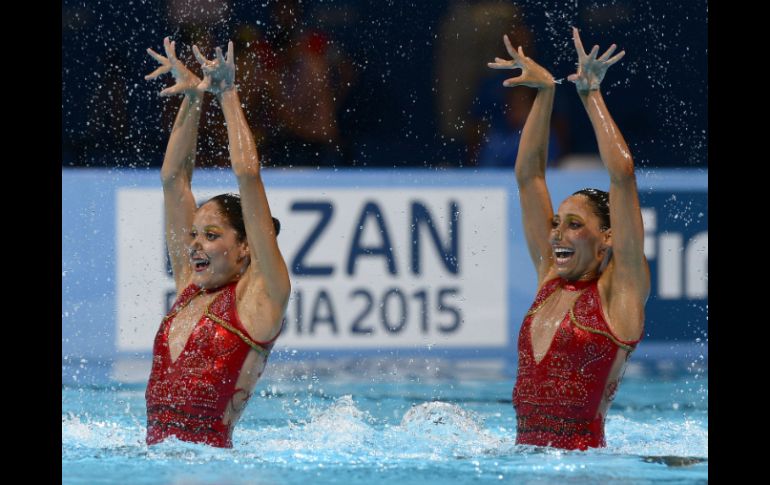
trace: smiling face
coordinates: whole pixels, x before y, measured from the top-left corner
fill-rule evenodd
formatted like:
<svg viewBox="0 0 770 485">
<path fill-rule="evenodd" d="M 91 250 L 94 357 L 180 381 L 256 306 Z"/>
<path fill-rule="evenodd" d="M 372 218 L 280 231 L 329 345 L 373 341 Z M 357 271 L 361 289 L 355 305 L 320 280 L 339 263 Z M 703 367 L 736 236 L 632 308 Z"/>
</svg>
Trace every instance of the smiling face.
<svg viewBox="0 0 770 485">
<path fill-rule="evenodd" d="M 201 288 L 214 289 L 240 278 L 249 263 L 249 250 L 246 241 L 240 241 L 238 233 L 229 223 L 216 202 L 209 202 L 204 204 L 196 211 L 191 229 L 189 249 L 190 263 L 193 271 L 192 282 Z"/>
<path fill-rule="evenodd" d="M 595 214 L 591 203 L 588 198 L 582 195 L 573 195 L 562 203 L 553 219 L 550 240 L 553 252 L 553 259 L 555 267 L 559 276 L 571 281 L 592 279 L 598 275 L 599 269 L 608 249 L 611 247 L 610 229 L 602 230 L 600 218 Z"/>
</svg>

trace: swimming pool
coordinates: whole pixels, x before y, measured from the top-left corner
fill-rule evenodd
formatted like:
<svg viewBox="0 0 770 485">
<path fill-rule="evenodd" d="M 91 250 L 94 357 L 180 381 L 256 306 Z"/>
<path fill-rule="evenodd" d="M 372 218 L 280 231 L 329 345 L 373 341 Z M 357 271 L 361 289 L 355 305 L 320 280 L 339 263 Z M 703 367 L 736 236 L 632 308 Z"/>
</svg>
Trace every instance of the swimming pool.
<svg viewBox="0 0 770 485">
<path fill-rule="evenodd" d="M 438 362 L 414 360 L 410 369 L 387 361 L 337 366 L 272 362 L 233 435 L 234 448 L 225 450 L 171 440 L 150 448 L 145 445 L 145 383 L 127 384 L 107 381 L 99 383 L 67 382 L 62 387 L 62 484 L 167 484 L 214 485 L 339 483 L 400 484 L 495 482 L 538 484 L 631 483 L 696 483 L 708 481 L 708 376 L 704 366 L 664 373 L 629 368 L 606 422 L 607 449 L 572 452 L 515 445 L 515 414 L 510 402 L 514 376 L 485 374 L 474 378 L 440 370 Z"/>
</svg>

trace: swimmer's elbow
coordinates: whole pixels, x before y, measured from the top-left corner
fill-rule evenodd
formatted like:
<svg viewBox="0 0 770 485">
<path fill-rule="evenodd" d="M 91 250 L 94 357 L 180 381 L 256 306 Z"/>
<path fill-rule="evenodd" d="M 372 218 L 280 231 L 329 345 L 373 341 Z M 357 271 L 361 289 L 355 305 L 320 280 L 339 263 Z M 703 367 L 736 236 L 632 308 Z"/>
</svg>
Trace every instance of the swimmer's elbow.
<svg viewBox="0 0 770 485">
<path fill-rule="evenodd" d="M 246 154 L 245 156 L 233 158 L 232 169 L 237 179 L 258 179 L 261 175 L 260 161 L 256 153 L 251 154 Z"/>
<path fill-rule="evenodd" d="M 516 180 L 519 187 L 525 186 L 539 180 L 544 182 L 545 178 L 545 175 L 543 171 L 524 168 L 520 169 L 517 164 L 515 171 Z"/>
<path fill-rule="evenodd" d="M 284 307 L 288 302 L 288 300 L 291 293 L 292 287 L 291 281 L 288 274 L 289 273 L 285 273 L 282 284 L 283 289 L 282 293 L 283 295 L 283 299 Z"/>
<path fill-rule="evenodd" d="M 615 166 L 610 171 L 610 179 L 613 184 L 618 185 L 624 185 L 633 184 L 636 182 L 634 166 L 633 165 L 633 161 L 629 161 L 629 163 L 622 163 Z"/>
<path fill-rule="evenodd" d="M 177 187 L 180 183 L 185 184 L 187 180 L 185 173 L 181 171 L 162 170 L 160 175 L 162 187 L 165 189 L 172 189 Z"/>
</svg>

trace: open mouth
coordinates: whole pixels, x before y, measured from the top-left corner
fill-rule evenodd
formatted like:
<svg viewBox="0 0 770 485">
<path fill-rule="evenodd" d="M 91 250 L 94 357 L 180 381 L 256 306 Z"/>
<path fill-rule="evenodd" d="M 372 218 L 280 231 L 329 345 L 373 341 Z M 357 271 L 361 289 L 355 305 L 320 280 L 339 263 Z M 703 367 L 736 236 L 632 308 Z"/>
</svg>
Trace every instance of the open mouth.
<svg viewBox="0 0 770 485">
<path fill-rule="evenodd" d="M 554 253 L 555 259 L 557 265 L 562 265 L 567 263 L 571 258 L 574 254 L 575 251 L 572 249 L 559 247 L 553 249 Z"/>
<path fill-rule="evenodd" d="M 210 260 L 205 257 L 192 257 L 191 260 L 193 268 L 195 272 L 200 272 L 205 270 L 210 264 Z"/>
</svg>

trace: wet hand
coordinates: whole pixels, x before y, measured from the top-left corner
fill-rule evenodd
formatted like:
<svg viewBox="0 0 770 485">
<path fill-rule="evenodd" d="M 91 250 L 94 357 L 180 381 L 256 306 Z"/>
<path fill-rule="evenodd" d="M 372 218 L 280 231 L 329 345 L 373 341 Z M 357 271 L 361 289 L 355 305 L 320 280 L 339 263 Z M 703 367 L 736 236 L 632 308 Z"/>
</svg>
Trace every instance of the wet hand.
<svg viewBox="0 0 770 485">
<path fill-rule="evenodd" d="M 234 89 L 235 71 L 233 42 L 229 41 L 226 57 L 222 56 L 222 51 L 220 47 L 216 47 L 216 55 L 214 60 L 207 60 L 201 53 L 197 46 L 193 45 L 193 52 L 196 58 L 201 65 L 204 74 L 204 78 L 198 86 L 199 89 L 219 95 L 228 90 Z"/>
<path fill-rule="evenodd" d="M 145 80 L 151 80 L 169 72 L 172 74 L 176 82 L 173 86 L 165 89 L 160 92 L 160 96 L 170 96 L 178 94 L 186 94 L 197 95 L 204 92 L 197 87 L 201 81 L 198 77 L 188 70 L 184 64 L 180 62 L 176 56 L 175 49 L 175 42 L 170 41 L 168 36 L 164 40 L 164 47 L 166 58 L 148 47 L 147 53 L 156 60 L 161 66 L 151 73 L 145 76 Z"/>
<path fill-rule="evenodd" d="M 520 76 L 507 79 L 503 83 L 504 86 L 509 87 L 520 85 L 536 88 L 541 88 L 552 87 L 555 83 L 554 79 L 549 72 L 530 58 L 526 57 L 521 46 L 519 46 L 518 51 L 514 49 L 506 34 L 503 38 L 506 49 L 511 56 L 513 60 L 507 60 L 496 57 L 494 62 L 488 63 L 488 67 L 495 69 L 519 69 L 523 70 Z"/>
<path fill-rule="evenodd" d="M 590 52 L 586 54 L 577 29 L 573 27 L 573 39 L 578 55 L 577 73 L 568 76 L 568 80 L 575 83 L 578 91 L 584 93 L 593 90 L 598 90 L 601 82 L 610 66 L 617 62 L 626 54 L 624 50 L 614 56 L 610 57 L 617 47 L 614 43 L 608 49 L 601 57 L 597 58 L 599 46 L 595 45 Z"/>
</svg>

